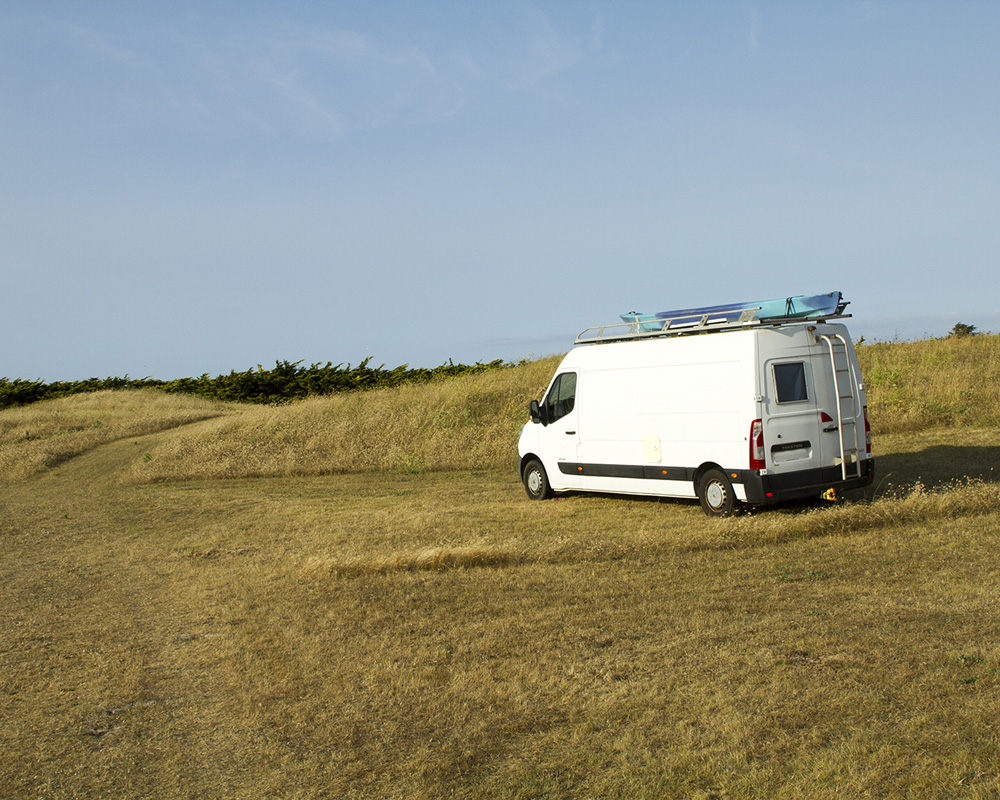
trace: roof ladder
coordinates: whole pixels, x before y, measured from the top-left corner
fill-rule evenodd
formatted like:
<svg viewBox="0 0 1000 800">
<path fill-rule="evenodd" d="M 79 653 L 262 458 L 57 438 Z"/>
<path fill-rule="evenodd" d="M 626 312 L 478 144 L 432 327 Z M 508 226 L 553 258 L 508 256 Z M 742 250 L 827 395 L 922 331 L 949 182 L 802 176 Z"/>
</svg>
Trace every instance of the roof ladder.
<svg viewBox="0 0 1000 800">
<path fill-rule="evenodd" d="M 842 334 L 815 333 L 815 338 L 825 340 L 829 352 L 835 393 L 837 398 L 836 408 L 838 413 L 836 419 L 839 435 L 839 457 L 834 462 L 841 467 L 843 479 L 859 477 L 861 468 L 859 455 L 861 451 L 861 442 L 858 437 L 859 429 L 858 420 L 863 413 L 859 406 L 859 398 L 858 379 L 848 355 L 847 341 Z"/>
</svg>

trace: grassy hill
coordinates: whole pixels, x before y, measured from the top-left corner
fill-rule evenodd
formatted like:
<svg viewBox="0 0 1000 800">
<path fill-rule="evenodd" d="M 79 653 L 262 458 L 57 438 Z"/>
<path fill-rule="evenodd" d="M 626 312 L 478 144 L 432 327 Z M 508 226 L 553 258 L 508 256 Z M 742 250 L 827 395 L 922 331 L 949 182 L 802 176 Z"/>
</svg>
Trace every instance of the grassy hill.
<svg viewBox="0 0 1000 800">
<path fill-rule="evenodd" d="M 943 427 L 1000 427 L 1000 335 L 982 335 L 908 342 L 885 342 L 861 345 L 857 349 L 866 385 L 874 433 L 916 432 Z"/>
<path fill-rule="evenodd" d="M 782 508 L 731 521 L 708 520 L 696 504 L 585 496 L 531 504 L 512 469 L 518 428 L 555 368 L 556 359 L 421 385 L 311 399 L 284 406 L 246 406 L 141 390 L 80 395 L 0 412 L 0 751 L 0 797 L 484 797 L 995 797 L 1000 780 L 1000 740 L 995 721 L 1000 692 L 997 541 L 1000 534 L 1000 336 L 861 346 L 880 475 L 871 496 L 839 506 Z"/>
<path fill-rule="evenodd" d="M 101 391 L 0 411 L 0 475 L 26 476 L 104 442 L 135 436 L 162 428 L 176 429 L 137 453 L 124 479 L 142 482 L 193 478 L 316 475 L 363 471 L 408 471 L 492 468 L 511 465 L 518 431 L 526 418 L 527 399 L 542 392 L 558 360 L 552 358 L 502 370 L 386 389 L 313 397 L 293 404 L 265 406 L 215 402 L 188 395 L 168 395 L 152 390 Z M 184 424 L 205 419 L 201 425 Z"/>
<path fill-rule="evenodd" d="M 507 468 L 512 462 L 517 433 L 526 418 L 527 399 L 541 395 L 559 360 L 552 357 L 509 369 L 388 389 L 314 397 L 289 405 L 259 406 L 209 401 L 187 395 L 166 395 L 152 390 L 95 392 L 0 412 L 0 475 L 26 476 L 105 442 L 168 428 L 177 429 L 137 453 L 123 478 L 135 482 L 200 478 L 317 475 L 364 471 L 399 472 Z M 874 435 L 913 433 L 942 428 L 1000 428 L 1000 336 L 976 336 L 905 343 L 877 343 L 858 347 L 867 388 Z M 201 419 L 204 424 L 179 426 Z"/>
</svg>

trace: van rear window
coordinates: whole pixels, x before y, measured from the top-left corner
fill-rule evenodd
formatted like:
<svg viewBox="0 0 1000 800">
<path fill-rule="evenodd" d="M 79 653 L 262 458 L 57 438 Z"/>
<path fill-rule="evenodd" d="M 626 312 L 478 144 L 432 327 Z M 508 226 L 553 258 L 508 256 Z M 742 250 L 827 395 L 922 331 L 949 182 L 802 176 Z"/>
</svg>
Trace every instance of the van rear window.
<svg viewBox="0 0 1000 800">
<path fill-rule="evenodd" d="M 804 362 L 774 364 L 773 369 L 775 389 L 778 403 L 800 402 L 808 399 L 805 375 Z"/>
</svg>

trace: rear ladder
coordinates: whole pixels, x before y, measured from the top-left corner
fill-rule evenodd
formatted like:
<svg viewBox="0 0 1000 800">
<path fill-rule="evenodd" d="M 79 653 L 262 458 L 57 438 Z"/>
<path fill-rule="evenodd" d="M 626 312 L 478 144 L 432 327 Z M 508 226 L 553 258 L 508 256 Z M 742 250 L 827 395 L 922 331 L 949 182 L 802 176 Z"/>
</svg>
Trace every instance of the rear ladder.
<svg viewBox="0 0 1000 800">
<path fill-rule="evenodd" d="M 841 467 L 843 479 L 859 477 L 861 468 L 860 461 L 861 443 L 858 437 L 858 420 L 862 412 L 859 407 L 860 397 L 857 376 L 848 355 L 847 341 L 842 334 L 815 333 L 816 338 L 826 341 L 829 353 L 834 385 L 834 391 L 837 398 L 836 408 L 837 412 L 836 421 L 839 434 L 839 457 L 834 462 Z"/>
</svg>

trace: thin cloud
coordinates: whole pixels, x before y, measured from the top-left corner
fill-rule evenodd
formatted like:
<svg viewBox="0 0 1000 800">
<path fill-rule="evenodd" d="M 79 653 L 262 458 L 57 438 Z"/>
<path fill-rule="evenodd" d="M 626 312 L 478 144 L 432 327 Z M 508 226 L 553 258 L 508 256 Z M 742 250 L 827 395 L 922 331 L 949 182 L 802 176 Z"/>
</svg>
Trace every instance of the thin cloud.
<svg viewBox="0 0 1000 800">
<path fill-rule="evenodd" d="M 50 29 L 49 43 L 57 47 L 62 47 L 69 51 L 76 51 L 81 57 L 111 64 L 133 67 L 141 65 L 143 61 L 134 48 L 117 41 L 114 35 L 98 29 L 64 20 L 43 23 Z"/>
<path fill-rule="evenodd" d="M 761 16 L 758 10 L 754 7 L 750 7 L 749 12 L 750 18 L 748 36 L 748 43 L 750 50 L 755 51 L 759 48 L 761 21 Z"/>
<path fill-rule="evenodd" d="M 409 41 L 366 31 L 277 17 L 246 19 L 234 24 L 203 16 L 156 18 L 110 16 L 78 22 L 39 14 L 20 19 L 20 33 L 6 36 L 48 67 L 44 93 L 26 94 L 24 102 L 39 112 L 38 123 L 98 134 L 154 129 L 161 134 L 215 138 L 250 136 L 332 139 L 374 128 L 423 124 L 458 116 L 478 94 L 504 89 L 549 91 L 546 82 L 579 66 L 588 55 L 603 48 L 603 21 L 592 17 L 586 29 L 567 33 L 538 8 L 526 7 L 516 19 L 518 33 L 502 45 L 482 39 Z"/>
<path fill-rule="evenodd" d="M 535 7 L 526 10 L 523 17 L 526 36 L 525 49 L 518 67 L 518 77 L 523 85 L 534 86 L 549 78 L 572 68 L 581 62 L 584 52 L 584 44 L 582 38 L 563 34 L 557 31 L 543 12 Z"/>
<path fill-rule="evenodd" d="M 604 41 L 604 34 L 605 30 L 602 16 L 597 16 L 591 26 L 589 44 L 591 50 L 595 51 L 603 49 Z"/>
<path fill-rule="evenodd" d="M 226 83 L 230 97 L 268 119 L 279 130 L 291 128 L 292 133 L 338 136 L 353 130 L 371 128 L 427 116 L 426 106 L 436 103 L 437 71 L 430 56 L 415 47 L 391 45 L 357 31 L 284 23 L 265 30 L 250 29 L 227 41 L 227 64 L 231 73 Z M 253 70 L 244 74 L 241 64 L 253 63 Z M 454 99 L 445 104 L 449 110 L 455 107 Z"/>
<path fill-rule="evenodd" d="M 343 121 L 321 97 L 303 85 L 296 71 L 284 71 L 277 69 L 269 59 L 265 59 L 258 66 L 257 74 L 262 83 L 286 103 L 297 118 L 296 126 L 303 130 L 314 130 L 320 134 L 325 133 L 336 135 L 342 134 L 345 128 Z"/>
<path fill-rule="evenodd" d="M 869 21 L 883 16 L 883 11 L 880 5 L 872 0 L 866 0 L 861 3 L 861 13 L 863 21 Z"/>
<path fill-rule="evenodd" d="M 39 124 L 101 134 L 149 129 L 198 136 L 282 135 L 334 138 L 354 130 L 425 121 L 456 114 L 464 105 L 469 72 L 458 63 L 405 42 L 399 44 L 352 29 L 280 20 L 257 20 L 223 28 L 203 18 L 158 20 L 156 25 L 116 18 L 84 23 L 37 15 L 18 18 L 16 31 L 7 30 L 5 37 L 46 66 L 40 81 L 45 91 L 25 92 L 23 103 L 37 113 Z"/>
</svg>

